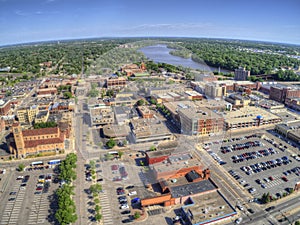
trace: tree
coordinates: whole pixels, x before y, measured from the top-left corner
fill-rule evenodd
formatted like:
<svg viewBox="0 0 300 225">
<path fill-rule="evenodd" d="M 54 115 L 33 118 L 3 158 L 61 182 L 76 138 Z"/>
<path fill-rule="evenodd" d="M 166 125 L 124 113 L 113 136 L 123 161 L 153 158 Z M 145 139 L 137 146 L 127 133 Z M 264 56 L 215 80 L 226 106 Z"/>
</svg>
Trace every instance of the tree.
<svg viewBox="0 0 300 225">
<path fill-rule="evenodd" d="M 34 125 L 34 129 L 47 128 L 53 127 L 57 127 L 57 123 L 53 121 L 49 121 L 47 122 L 35 123 Z"/>
<path fill-rule="evenodd" d="M 156 147 L 155 146 L 151 146 L 149 150 L 152 151 L 156 151 Z"/>
<path fill-rule="evenodd" d="M 98 192 L 102 191 L 102 186 L 98 183 L 94 184 L 90 186 L 90 191 L 93 193 L 100 193 Z"/>
<path fill-rule="evenodd" d="M 115 96 L 114 95 L 114 90 L 110 89 L 106 91 L 106 96 L 111 97 Z"/>
<path fill-rule="evenodd" d="M 98 214 L 101 208 L 99 205 L 97 205 L 95 206 L 95 210 Z"/>
<path fill-rule="evenodd" d="M 136 219 L 140 218 L 141 214 L 139 211 L 136 211 L 134 214 L 134 219 Z"/>
<path fill-rule="evenodd" d="M 22 162 L 20 165 L 19 163 L 18 170 L 18 171 L 22 171 L 21 172 L 25 169 L 25 166 Z"/>
<path fill-rule="evenodd" d="M 110 137 L 109 141 L 107 141 L 106 145 L 109 149 L 113 148 L 116 144 L 115 140 L 111 138 Z"/>
<path fill-rule="evenodd" d="M 97 198 L 95 199 L 94 200 L 95 204 L 99 204 L 100 202 L 101 201 Z"/>
<path fill-rule="evenodd" d="M 111 154 L 107 153 L 105 155 L 105 160 L 110 160 L 114 158 L 115 157 Z"/>
<path fill-rule="evenodd" d="M 89 164 L 92 170 L 93 169 L 94 171 L 96 164 L 97 163 L 93 160 L 90 160 Z"/>
<path fill-rule="evenodd" d="M 125 147 L 128 143 L 128 141 L 127 140 L 123 140 L 123 144 Z"/>
<path fill-rule="evenodd" d="M 118 154 L 119 158 L 123 158 L 122 157 L 124 153 L 125 152 L 119 151 L 118 150 Z"/>
<path fill-rule="evenodd" d="M 98 220 L 98 222 L 102 219 L 102 215 L 98 213 L 96 213 L 95 218 L 97 222 Z"/>
<path fill-rule="evenodd" d="M 64 92 L 63 97 L 64 95 L 64 98 L 68 99 L 72 98 L 72 93 L 70 92 Z"/>
<path fill-rule="evenodd" d="M 300 225 L 300 221 L 296 221 L 295 224 L 296 225 Z"/>
<path fill-rule="evenodd" d="M 143 99 L 139 99 L 141 100 L 138 100 L 136 104 L 139 106 L 140 106 L 144 105 L 145 101 Z"/>
<path fill-rule="evenodd" d="M 157 103 L 155 99 L 151 98 L 150 101 L 151 104 L 156 104 Z"/>
</svg>

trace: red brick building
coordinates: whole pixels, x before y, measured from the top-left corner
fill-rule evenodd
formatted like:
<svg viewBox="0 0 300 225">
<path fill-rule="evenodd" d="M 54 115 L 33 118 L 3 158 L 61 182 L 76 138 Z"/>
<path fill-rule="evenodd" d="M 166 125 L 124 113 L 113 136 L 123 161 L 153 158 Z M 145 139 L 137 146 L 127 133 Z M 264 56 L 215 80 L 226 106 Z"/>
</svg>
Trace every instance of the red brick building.
<svg viewBox="0 0 300 225">
<path fill-rule="evenodd" d="M 269 98 L 276 101 L 284 103 L 287 98 L 299 98 L 300 96 L 300 89 L 297 87 L 290 87 L 282 85 L 278 85 L 274 86 L 271 86 L 270 89 L 270 93 Z"/>
<path fill-rule="evenodd" d="M 2 116 L 7 115 L 9 111 L 11 108 L 11 103 L 10 101 L 6 101 L 6 102 L 2 100 L 0 100 L 0 115 Z"/>
<path fill-rule="evenodd" d="M 153 112 L 147 107 L 145 106 L 141 106 L 137 107 L 138 112 L 139 112 L 142 118 L 153 118 L 154 116 Z"/>
</svg>

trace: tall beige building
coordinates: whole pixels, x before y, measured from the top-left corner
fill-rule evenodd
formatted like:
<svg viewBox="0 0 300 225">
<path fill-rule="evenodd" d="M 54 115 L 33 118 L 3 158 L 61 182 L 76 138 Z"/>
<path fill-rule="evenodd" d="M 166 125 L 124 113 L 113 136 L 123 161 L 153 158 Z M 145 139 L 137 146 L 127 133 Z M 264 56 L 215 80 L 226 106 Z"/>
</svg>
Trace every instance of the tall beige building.
<svg viewBox="0 0 300 225">
<path fill-rule="evenodd" d="M 17 115 L 18 119 L 21 124 L 32 124 L 32 123 L 34 120 L 39 111 L 38 107 L 35 105 L 33 105 L 33 106 L 21 108 L 17 109 Z"/>
<path fill-rule="evenodd" d="M 250 71 L 246 70 L 244 69 L 246 68 L 240 67 L 237 69 L 235 69 L 234 76 L 235 74 L 234 78 L 235 80 L 244 81 L 248 80 L 248 77 L 250 77 Z"/>
<path fill-rule="evenodd" d="M 226 85 L 221 83 L 222 84 L 216 83 L 209 83 L 205 84 L 205 94 L 207 97 L 214 98 L 218 98 L 222 97 L 226 95 Z"/>
</svg>

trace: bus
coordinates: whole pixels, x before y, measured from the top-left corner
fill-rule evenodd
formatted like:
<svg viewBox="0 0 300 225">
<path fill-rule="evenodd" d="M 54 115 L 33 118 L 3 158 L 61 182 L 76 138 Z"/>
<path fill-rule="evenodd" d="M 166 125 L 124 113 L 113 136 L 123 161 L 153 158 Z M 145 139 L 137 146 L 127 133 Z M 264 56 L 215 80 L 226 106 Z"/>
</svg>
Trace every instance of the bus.
<svg viewBox="0 0 300 225">
<path fill-rule="evenodd" d="M 50 165 L 58 165 L 62 162 L 61 161 L 60 159 L 55 159 L 57 160 L 51 160 L 47 163 Z"/>
<path fill-rule="evenodd" d="M 43 166 L 44 165 L 43 161 L 35 161 L 37 162 L 33 162 L 30 164 L 32 167 L 37 166 Z"/>
</svg>

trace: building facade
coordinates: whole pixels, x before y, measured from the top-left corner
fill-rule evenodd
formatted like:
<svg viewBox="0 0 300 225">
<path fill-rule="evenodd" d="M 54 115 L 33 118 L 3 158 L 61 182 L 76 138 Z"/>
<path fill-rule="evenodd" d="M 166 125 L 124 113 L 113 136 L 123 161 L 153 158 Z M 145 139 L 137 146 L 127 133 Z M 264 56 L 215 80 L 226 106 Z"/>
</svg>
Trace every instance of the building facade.
<svg viewBox="0 0 300 225">
<path fill-rule="evenodd" d="M 64 149 L 65 145 L 64 147 L 65 134 L 61 132 L 58 127 L 27 130 L 23 130 L 19 123 L 15 123 L 12 127 L 12 139 L 8 140 L 9 147 L 10 153 L 14 155 L 17 158 L 21 158 L 25 157 L 29 155 L 35 155 L 40 153 L 51 152 L 56 152 Z"/>
<path fill-rule="evenodd" d="M 240 67 L 237 69 L 235 69 L 234 75 L 234 79 L 236 80 L 243 81 L 249 80 L 248 79 L 250 76 L 250 71 L 246 70 L 244 69 L 246 68 Z"/>
</svg>

